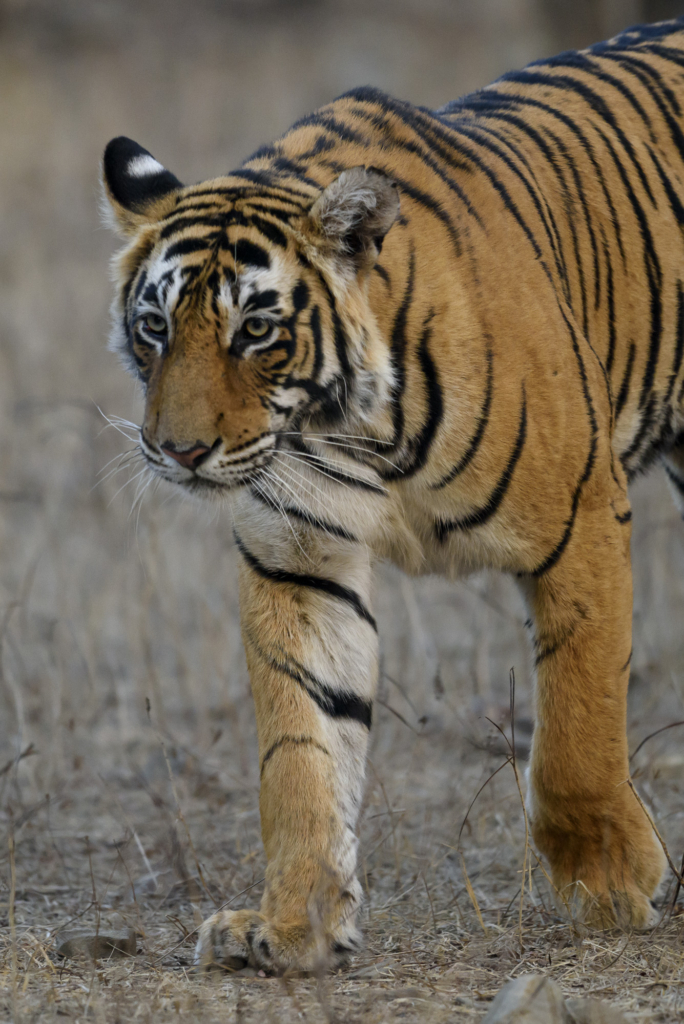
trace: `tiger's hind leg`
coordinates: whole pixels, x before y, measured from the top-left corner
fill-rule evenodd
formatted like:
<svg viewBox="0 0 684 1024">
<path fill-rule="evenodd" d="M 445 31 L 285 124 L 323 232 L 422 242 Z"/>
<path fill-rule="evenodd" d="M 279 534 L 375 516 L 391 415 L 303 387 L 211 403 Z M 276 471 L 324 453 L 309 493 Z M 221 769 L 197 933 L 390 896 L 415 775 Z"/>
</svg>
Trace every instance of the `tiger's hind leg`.
<svg viewBox="0 0 684 1024">
<path fill-rule="evenodd" d="M 655 919 L 651 902 L 664 870 L 664 857 L 647 817 L 630 787 L 626 727 L 626 702 L 631 652 L 632 595 L 629 513 L 625 498 L 606 473 L 603 481 L 595 479 L 581 499 L 568 542 L 555 561 L 532 576 L 531 596 L 535 616 L 537 657 L 536 720 L 529 776 L 529 815 L 534 841 L 549 860 L 554 884 L 569 909 L 592 927 L 644 928 Z"/>
</svg>

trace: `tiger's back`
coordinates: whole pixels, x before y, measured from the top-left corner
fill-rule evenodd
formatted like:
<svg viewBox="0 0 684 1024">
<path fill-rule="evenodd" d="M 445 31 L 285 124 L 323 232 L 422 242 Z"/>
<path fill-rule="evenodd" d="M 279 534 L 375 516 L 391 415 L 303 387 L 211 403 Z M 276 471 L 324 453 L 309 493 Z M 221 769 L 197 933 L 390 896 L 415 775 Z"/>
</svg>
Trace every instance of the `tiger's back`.
<svg viewBox="0 0 684 1024">
<path fill-rule="evenodd" d="M 198 958 L 275 970 L 342 961 L 357 945 L 356 825 L 378 668 L 377 625 L 372 613 L 372 558 L 387 557 L 411 572 L 459 573 L 486 566 L 514 573 L 534 620 L 536 721 L 527 806 L 534 840 L 548 859 L 561 901 L 576 900 L 586 921 L 603 926 L 647 926 L 663 864 L 648 821 L 629 786 L 625 720 L 631 646 L 630 477 L 661 455 L 684 511 L 684 130 L 684 19 L 630 31 L 606 43 L 533 65 L 437 111 L 424 110 L 363 87 L 307 117 L 228 176 L 187 188 L 131 140 L 113 140 L 105 155 L 105 183 L 114 215 L 130 242 L 120 258 L 114 343 L 143 383 L 147 399 L 140 444 L 153 471 L 195 493 L 229 497 L 239 546 L 243 634 L 256 706 L 262 774 L 262 828 L 269 865 L 261 911 L 219 912 L 201 929 Z"/>
<path fill-rule="evenodd" d="M 467 295 L 487 330 L 504 315 L 514 328 L 528 295 L 537 310 L 539 339 L 544 335 L 547 298 L 529 269 L 534 262 L 604 367 L 614 412 L 614 446 L 630 477 L 670 445 L 681 428 L 684 243 L 684 116 L 680 99 L 684 77 L 684 20 L 637 28 L 582 52 L 571 51 L 505 76 L 492 85 L 434 111 L 417 108 L 367 88 L 355 90 L 297 124 L 278 144 L 259 153 L 244 165 L 276 185 L 311 178 L 323 186 L 346 166 L 371 163 L 390 173 L 401 189 L 404 215 L 413 223 L 411 242 L 418 247 L 421 222 L 431 220 L 426 237 L 442 236 L 430 260 L 430 273 L 453 284 L 455 263 Z M 405 285 L 406 253 L 399 232 L 395 231 L 375 272 L 376 308 L 383 310 L 382 288 Z"/>
</svg>

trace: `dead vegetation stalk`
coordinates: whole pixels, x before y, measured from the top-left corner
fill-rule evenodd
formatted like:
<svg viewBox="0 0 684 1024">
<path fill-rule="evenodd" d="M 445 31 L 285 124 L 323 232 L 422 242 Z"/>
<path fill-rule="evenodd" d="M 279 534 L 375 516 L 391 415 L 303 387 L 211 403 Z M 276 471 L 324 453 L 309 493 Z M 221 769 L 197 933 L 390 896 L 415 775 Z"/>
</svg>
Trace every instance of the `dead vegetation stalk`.
<svg viewBox="0 0 684 1024">
<path fill-rule="evenodd" d="M 684 879 L 676 867 L 671 857 L 666 843 L 659 831 L 651 815 L 636 789 L 631 779 L 625 780 L 629 786 L 647 818 L 665 854 L 668 863 L 679 885 L 684 884 Z"/>
</svg>

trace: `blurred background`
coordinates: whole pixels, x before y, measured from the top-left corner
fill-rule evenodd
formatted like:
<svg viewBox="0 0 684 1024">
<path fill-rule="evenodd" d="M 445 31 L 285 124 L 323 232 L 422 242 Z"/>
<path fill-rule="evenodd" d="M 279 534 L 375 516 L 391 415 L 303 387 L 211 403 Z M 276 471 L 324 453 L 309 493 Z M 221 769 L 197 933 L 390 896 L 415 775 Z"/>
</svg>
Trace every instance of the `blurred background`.
<svg viewBox="0 0 684 1024">
<path fill-rule="evenodd" d="M 134 137 L 186 183 L 219 175 L 285 130 L 296 118 L 354 86 L 368 83 L 421 105 L 438 106 L 534 59 L 601 39 L 633 23 L 684 14 L 684 4 L 664 0 L 52 0 L 0 0 L 0 828 L 17 833 L 18 885 L 63 888 L 73 903 L 25 910 L 25 919 L 54 928 L 77 904 L 90 850 L 97 876 L 125 889 L 125 870 L 153 895 L 194 871 L 186 833 L 168 832 L 175 813 L 162 739 L 199 858 L 223 894 L 260 876 L 257 804 L 258 770 L 252 708 L 239 634 L 234 551 L 227 519 L 163 489 L 138 493 L 143 479 L 114 458 L 132 446 L 99 412 L 139 421 L 141 405 L 136 387 L 106 350 L 110 288 L 107 263 L 117 244 L 98 219 L 98 169 L 103 146 L 116 134 Z M 507 727 L 509 669 L 515 666 L 518 751 L 524 756 L 530 735 L 530 660 L 521 606 L 511 581 L 484 574 L 454 586 L 435 579 L 410 581 L 384 566 L 377 582 L 383 665 L 363 834 L 367 886 L 384 871 L 381 808 L 401 807 L 403 835 L 428 859 L 438 836 L 452 845 L 471 796 L 502 756 L 485 715 Z M 629 728 L 632 748 L 651 731 L 684 717 L 684 533 L 659 470 L 634 486 L 635 633 Z M 682 734 L 674 728 L 651 740 L 633 763 L 666 833 L 682 836 Z M 483 797 L 482 829 L 467 835 L 472 861 L 522 843 L 519 805 L 507 803 L 517 824 L 496 820 L 507 784 L 501 775 Z M 0 887 L 8 885 L 7 839 L 0 837 Z M 480 878 L 483 913 L 496 903 L 484 872 Z"/>
</svg>

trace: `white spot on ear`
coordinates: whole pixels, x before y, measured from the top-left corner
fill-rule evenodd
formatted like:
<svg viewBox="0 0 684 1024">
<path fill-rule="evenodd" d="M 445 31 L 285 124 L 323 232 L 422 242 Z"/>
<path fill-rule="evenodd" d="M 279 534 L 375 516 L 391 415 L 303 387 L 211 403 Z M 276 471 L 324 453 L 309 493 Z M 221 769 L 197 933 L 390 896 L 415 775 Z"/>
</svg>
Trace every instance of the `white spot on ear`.
<svg viewBox="0 0 684 1024">
<path fill-rule="evenodd" d="M 135 156 L 129 163 L 126 172 L 129 176 L 139 178 L 163 173 L 165 169 L 160 163 L 149 154 Z"/>
</svg>

